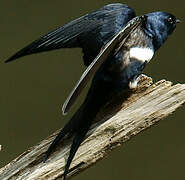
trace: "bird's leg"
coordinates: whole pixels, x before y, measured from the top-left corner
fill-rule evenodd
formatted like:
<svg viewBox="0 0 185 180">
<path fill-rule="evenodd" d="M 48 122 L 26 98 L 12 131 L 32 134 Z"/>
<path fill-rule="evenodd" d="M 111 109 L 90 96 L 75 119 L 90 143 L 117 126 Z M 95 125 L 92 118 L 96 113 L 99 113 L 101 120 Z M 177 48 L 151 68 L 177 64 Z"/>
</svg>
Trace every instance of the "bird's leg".
<svg viewBox="0 0 185 180">
<path fill-rule="evenodd" d="M 139 80 L 140 82 L 141 76 L 140 74 L 138 77 L 138 75 L 134 77 L 129 83 L 129 88 L 132 89 L 136 89 L 138 85 Z"/>
<path fill-rule="evenodd" d="M 148 62 L 149 61 L 146 61 L 140 65 L 135 69 L 138 71 L 134 71 L 135 75 L 133 76 L 129 82 L 129 88 L 132 89 L 136 89 L 139 81 L 140 81 L 141 77 L 141 73 L 145 67 Z M 130 66 L 137 66 L 135 65 L 134 64 L 134 63 Z"/>
</svg>

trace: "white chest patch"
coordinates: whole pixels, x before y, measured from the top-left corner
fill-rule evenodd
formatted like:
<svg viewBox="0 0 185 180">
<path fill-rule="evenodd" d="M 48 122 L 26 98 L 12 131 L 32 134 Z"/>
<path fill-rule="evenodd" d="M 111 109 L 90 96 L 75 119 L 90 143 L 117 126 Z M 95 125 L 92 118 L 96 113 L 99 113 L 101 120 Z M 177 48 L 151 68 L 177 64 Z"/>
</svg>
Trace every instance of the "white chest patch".
<svg viewBox="0 0 185 180">
<path fill-rule="evenodd" d="M 130 58 L 134 58 L 136 59 L 144 62 L 147 61 L 149 62 L 152 58 L 154 54 L 154 51 L 153 50 L 149 48 L 144 48 L 134 47 L 130 49 Z"/>
</svg>

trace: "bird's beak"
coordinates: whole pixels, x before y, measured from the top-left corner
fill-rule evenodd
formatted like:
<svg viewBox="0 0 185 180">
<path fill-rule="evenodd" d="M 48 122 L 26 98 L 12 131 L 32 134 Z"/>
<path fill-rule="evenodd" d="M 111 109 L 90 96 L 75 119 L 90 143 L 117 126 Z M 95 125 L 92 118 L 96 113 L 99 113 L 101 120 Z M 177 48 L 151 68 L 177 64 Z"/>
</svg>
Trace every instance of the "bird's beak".
<svg viewBox="0 0 185 180">
<path fill-rule="evenodd" d="M 180 23 L 181 21 L 182 20 L 176 19 L 176 23 Z"/>
</svg>

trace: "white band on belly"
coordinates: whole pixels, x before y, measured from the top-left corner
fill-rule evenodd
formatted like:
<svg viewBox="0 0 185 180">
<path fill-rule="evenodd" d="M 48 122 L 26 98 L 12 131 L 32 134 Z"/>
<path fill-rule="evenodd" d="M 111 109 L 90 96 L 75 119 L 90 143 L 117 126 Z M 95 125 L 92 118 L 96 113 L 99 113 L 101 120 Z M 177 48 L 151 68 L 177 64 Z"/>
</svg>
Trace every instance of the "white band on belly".
<svg viewBox="0 0 185 180">
<path fill-rule="evenodd" d="M 147 61 L 149 62 L 152 58 L 154 54 L 154 51 L 153 50 L 149 48 L 144 48 L 134 47 L 130 49 L 130 58 L 134 58 L 144 62 Z"/>
</svg>

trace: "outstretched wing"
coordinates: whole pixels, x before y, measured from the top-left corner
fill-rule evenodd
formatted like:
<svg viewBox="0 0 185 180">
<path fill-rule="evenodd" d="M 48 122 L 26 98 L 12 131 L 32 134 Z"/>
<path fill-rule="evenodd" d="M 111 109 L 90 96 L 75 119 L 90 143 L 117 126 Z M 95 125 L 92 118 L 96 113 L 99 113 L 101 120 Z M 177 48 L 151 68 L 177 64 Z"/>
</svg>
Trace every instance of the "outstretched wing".
<svg viewBox="0 0 185 180">
<path fill-rule="evenodd" d="M 92 76 L 106 59 L 113 53 L 117 52 L 121 46 L 119 45 L 123 45 L 130 33 L 131 34 L 138 26 L 142 25 L 146 18 L 145 16 L 141 16 L 135 18 L 130 21 L 129 22 L 125 27 L 104 46 L 98 55 L 92 62 L 88 67 L 81 77 L 67 99 L 66 100 L 62 108 L 63 114 L 67 113 L 67 112 L 74 103 L 77 98 Z"/>
<path fill-rule="evenodd" d="M 35 41 L 19 51 L 7 60 L 4 62 L 9 62 L 18 58 L 28 55 L 61 48 L 67 48 L 80 47 L 83 49 L 84 57 L 84 64 L 89 65 L 99 52 L 102 46 L 111 38 L 117 33 L 126 25 L 128 21 L 135 17 L 135 13 L 131 8 L 126 5 L 118 3 L 113 4 L 109 4 L 98 10 L 81 17 L 45 35 L 39 39 Z"/>
</svg>

